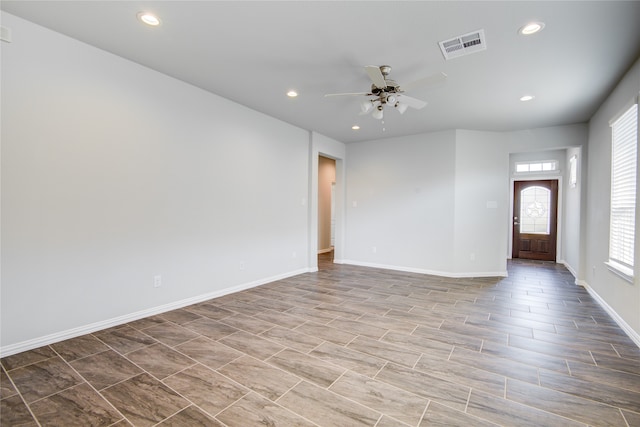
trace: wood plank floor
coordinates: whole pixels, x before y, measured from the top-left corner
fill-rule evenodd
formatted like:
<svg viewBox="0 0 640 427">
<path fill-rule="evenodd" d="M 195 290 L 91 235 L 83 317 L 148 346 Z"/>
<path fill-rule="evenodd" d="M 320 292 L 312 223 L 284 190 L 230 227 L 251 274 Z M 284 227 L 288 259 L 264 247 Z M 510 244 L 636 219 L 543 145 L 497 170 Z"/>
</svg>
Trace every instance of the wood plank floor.
<svg viewBox="0 0 640 427">
<path fill-rule="evenodd" d="M 1 359 L 1 426 L 379 426 L 640 426 L 640 350 L 562 266 L 551 263 L 510 261 L 508 278 L 451 279 L 330 263 L 329 255 L 322 256 L 318 273 L 306 274 Z"/>
</svg>

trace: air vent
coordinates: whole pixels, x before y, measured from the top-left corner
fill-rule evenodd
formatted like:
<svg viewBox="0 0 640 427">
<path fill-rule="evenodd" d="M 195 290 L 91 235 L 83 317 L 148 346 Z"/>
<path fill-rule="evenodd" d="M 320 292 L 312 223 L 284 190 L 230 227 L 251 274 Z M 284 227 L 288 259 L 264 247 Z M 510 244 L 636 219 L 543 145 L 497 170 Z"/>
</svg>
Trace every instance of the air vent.
<svg viewBox="0 0 640 427">
<path fill-rule="evenodd" d="M 451 39 L 439 42 L 439 45 L 444 56 L 448 60 L 481 51 L 486 49 L 486 44 L 484 30 L 480 30 L 474 31 Z"/>
</svg>

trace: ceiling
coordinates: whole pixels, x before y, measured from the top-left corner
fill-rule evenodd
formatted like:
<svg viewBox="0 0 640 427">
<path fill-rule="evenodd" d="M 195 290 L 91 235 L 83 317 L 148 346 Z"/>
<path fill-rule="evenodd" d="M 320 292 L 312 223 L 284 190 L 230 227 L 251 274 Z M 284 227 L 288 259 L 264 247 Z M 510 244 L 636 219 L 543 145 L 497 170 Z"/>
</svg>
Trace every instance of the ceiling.
<svg viewBox="0 0 640 427">
<path fill-rule="evenodd" d="M 5 11 L 136 62 L 302 128 L 315 131 L 345 143 L 458 128 L 497 131 L 516 130 L 586 122 L 640 54 L 640 1 L 469 1 L 254 1 L 2 1 L 0 8 Z M 360 115 L 360 97 L 324 97 L 325 93 L 369 91 L 371 83 L 363 66 L 391 64 L 391 78 L 402 84 L 443 71 L 448 77 L 444 85 L 413 90 L 406 94 L 429 102 L 425 108 L 404 113 L 385 111 L 384 123 L 368 115 Z M 445 61 L 437 42 L 483 28 L 487 50 Z M 139 11 L 153 11 L 162 21 L 159 27 L 147 27 L 135 18 Z M 532 36 L 521 36 L 517 30 L 528 21 L 544 21 L 544 30 Z M 536 97 L 527 103 L 518 100 L 527 93 Z M 294 88 L 300 95 L 292 99 L 285 94 Z M 361 130 L 350 129 L 357 123 Z"/>
</svg>

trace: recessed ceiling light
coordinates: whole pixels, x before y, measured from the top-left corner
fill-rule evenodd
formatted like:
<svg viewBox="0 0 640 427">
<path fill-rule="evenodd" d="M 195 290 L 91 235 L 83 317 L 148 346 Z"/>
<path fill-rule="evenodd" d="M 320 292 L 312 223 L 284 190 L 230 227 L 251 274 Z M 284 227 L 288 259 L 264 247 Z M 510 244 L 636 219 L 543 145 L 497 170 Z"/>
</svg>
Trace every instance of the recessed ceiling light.
<svg viewBox="0 0 640 427">
<path fill-rule="evenodd" d="M 156 26 L 160 25 L 160 19 L 154 15 L 150 13 L 146 12 L 139 12 L 137 15 L 138 19 L 142 22 L 148 25 L 152 26 Z"/>
<path fill-rule="evenodd" d="M 357 125 L 353 125 L 352 128 L 354 130 L 359 130 L 360 128 L 361 127 Z"/>
<path fill-rule="evenodd" d="M 535 97 L 532 95 L 525 95 L 521 97 L 520 96 L 520 101 L 522 101 L 524 102 L 533 100 Z"/>
<path fill-rule="evenodd" d="M 542 22 L 532 22 L 525 25 L 519 29 L 519 33 L 523 35 L 531 35 L 536 33 L 542 30 L 545 26 L 546 25 Z"/>
<path fill-rule="evenodd" d="M 287 92 L 287 96 L 293 98 L 297 97 L 298 95 L 297 91 L 291 90 Z"/>
</svg>

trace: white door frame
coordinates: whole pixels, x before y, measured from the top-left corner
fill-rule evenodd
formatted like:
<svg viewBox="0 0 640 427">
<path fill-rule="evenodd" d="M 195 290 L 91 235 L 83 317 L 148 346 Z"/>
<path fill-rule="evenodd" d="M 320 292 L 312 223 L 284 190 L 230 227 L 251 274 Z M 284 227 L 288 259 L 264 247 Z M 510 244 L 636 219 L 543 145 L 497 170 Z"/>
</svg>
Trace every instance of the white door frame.
<svg viewBox="0 0 640 427">
<path fill-rule="evenodd" d="M 563 179 L 562 175 L 542 174 L 540 175 L 511 176 L 510 181 L 509 211 L 510 213 L 508 227 L 509 227 L 509 232 L 508 251 L 507 258 L 512 260 L 513 238 L 513 219 L 515 215 L 513 211 L 514 195 L 514 185 L 515 181 L 558 180 L 558 192 L 557 215 L 556 222 L 557 226 L 556 235 L 556 262 L 562 261 L 562 237 L 563 215 Z"/>
<path fill-rule="evenodd" d="M 336 216 L 335 229 L 334 263 L 341 263 L 344 255 L 345 193 L 345 168 L 346 148 L 344 144 L 330 139 L 314 132 L 310 132 L 309 174 L 308 233 L 308 271 L 313 272 L 318 270 L 317 254 L 318 248 L 318 162 L 320 156 L 336 160 L 335 212 Z"/>
</svg>

